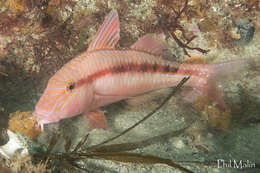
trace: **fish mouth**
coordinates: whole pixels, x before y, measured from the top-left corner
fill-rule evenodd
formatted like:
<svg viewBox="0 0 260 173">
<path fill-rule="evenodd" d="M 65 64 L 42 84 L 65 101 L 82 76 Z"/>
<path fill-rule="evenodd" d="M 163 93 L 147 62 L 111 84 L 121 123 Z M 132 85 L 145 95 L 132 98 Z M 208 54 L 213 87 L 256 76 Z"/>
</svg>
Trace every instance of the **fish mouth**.
<svg viewBox="0 0 260 173">
<path fill-rule="evenodd" d="M 34 111 L 33 114 L 36 118 L 37 119 L 37 123 L 40 127 L 41 131 L 44 131 L 44 124 L 47 124 L 56 122 L 60 119 L 56 119 L 50 118 L 50 115 L 48 114 L 36 111 Z"/>
<path fill-rule="evenodd" d="M 33 114 L 36 118 L 37 116 L 37 119 L 38 123 L 43 124 L 47 124 L 55 122 L 59 121 L 57 120 L 59 119 L 54 119 L 49 117 L 54 117 L 56 116 L 52 116 L 52 115 L 37 111 L 34 111 Z"/>
</svg>

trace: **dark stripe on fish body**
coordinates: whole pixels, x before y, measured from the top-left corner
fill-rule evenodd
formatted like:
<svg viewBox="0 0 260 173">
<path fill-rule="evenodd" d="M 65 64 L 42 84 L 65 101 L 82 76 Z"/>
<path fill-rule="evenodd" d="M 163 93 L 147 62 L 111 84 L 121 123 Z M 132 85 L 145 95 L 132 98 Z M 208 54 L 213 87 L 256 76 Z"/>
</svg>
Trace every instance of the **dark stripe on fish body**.
<svg viewBox="0 0 260 173">
<path fill-rule="evenodd" d="M 169 64 L 165 65 L 155 64 L 150 64 L 146 63 L 140 64 L 128 63 L 130 64 L 124 65 L 120 64 L 120 65 L 112 67 L 108 69 L 106 69 L 100 70 L 90 75 L 86 78 L 81 79 L 75 83 L 77 83 L 77 86 L 80 86 L 84 84 L 91 83 L 95 80 L 106 75 L 111 74 L 129 72 L 139 72 L 146 73 L 144 72 L 162 73 L 166 73 L 164 74 L 171 73 L 169 74 L 177 73 L 178 69 L 178 67 L 170 66 Z"/>
<path fill-rule="evenodd" d="M 169 65 L 166 65 L 164 68 L 164 72 L 170 72 L 170 68 Z"/>
<path fill-rule="evenodd" d="M 116 73 L 119 73 L 127 71 L 127 65 L 126 68 L 122 65 L 118 65 L 120 66 L 117 66 L 111 69 L 113 70 L 110 70 Z"/>
<path fill-rule="evenodd" d="M 158 67 L 156 63 L 154 64 L 153 65 L 153 71 L 156 72 Z"/>
<path fill-rule="evenodd" d="M 140 67 L 140 72 L 147 72 L 149 68 L 149 64 L 143 63 L 145 64 L 141 64 Z"/>
<path fill-rule="evenodd" d="M 170 67 L 170 72 L 175 73 L 177 73 L 179 68 L 174 67 Z"/>
</svg>

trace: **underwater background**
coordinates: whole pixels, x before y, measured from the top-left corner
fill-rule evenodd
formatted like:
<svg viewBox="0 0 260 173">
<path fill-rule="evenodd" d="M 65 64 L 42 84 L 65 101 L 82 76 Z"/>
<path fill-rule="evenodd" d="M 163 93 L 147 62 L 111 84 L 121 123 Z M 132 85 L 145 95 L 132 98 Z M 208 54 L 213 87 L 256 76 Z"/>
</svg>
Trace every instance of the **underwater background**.
<svg viewBox="0 0 260 173">
<path fill-rule="evenodd" d="M 57 123 L 45 125 L 42 133 L 32 113 L 50 77 L 67 62 L 86 50 L 94 35 L 108 13 L 112 10 L 118 10 L 120 25 L 120 38 L 117 49 L 129 48 L 137 39 L 148 33 L 165 32 L 168 50 L 166 59 L 173 61 L 190 63 L 211 64 L 246 58 L 260 58 L 260 39 L 259 35 L 260 15 L 260 6 L 258 0 L 227 0 L 223 1 L 191 0 L 43 0 L 36 1 L 30 0 L 0 0 L 0 7 L 0 172 L 35 172 L 39 173 L 48 172 L 91 172 L 95 173 L 104 172 L 112 173 L 117 172 L 123 173 L 130 172 L 142 173 L 159 172 L 171 173 L 184 172 L 214 172 L 219 173 L 232 172 L 260 172 L 260 65 L 256 63 L 254 68 L 229 77 L 220 83 L 224 91 L 224 99 L 228 108 L 223 110 L 215 103 L 205 97 L 199 97 L 192 101 L 184 97 L 182 87 L 158 90 L 142 97 L 116 103 L 103 107 L 109 126 L 108 130 L 98 129 L 90 130 L 86 121 L 80 116 L 62 120 Z M 136 124 L 128 133 L 121 133 Z M 119 134 L 122 135 L 115 139 L 110 139 Z M 104 144 L 107 139 L 112 140 Z"/>
</svg>

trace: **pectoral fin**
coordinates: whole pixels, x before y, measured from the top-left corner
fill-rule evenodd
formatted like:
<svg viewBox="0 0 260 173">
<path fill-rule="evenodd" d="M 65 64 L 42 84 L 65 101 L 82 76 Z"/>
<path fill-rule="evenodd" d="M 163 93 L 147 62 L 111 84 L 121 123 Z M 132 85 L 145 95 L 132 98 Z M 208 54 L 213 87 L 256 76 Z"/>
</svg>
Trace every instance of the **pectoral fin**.
<svg viewBox="0 0 260 173">
<path fill-rule="evenodd" d="M 89 123 L 89 127 L 91 130 L 94 129 L 98 128 L 107 129 L 108 127 L 106 119 L 104 114 L 103 111 L 99 110 L 95 110 L 97 111 L 88 112 L 84 113 L 83 116 L 88 122 Z"/>
</svg>

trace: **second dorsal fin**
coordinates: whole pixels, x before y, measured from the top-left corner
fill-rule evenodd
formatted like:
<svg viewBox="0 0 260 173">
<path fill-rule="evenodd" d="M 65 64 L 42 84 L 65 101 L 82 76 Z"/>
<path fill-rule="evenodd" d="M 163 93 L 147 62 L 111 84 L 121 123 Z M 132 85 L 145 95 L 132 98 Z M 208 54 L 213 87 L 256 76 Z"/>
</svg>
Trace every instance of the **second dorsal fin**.
<svg viewBox="0 0 260 173">
<path fill-rule="evenodd" d="M 147 34 L 142 37 L 136 42 L 131 46 L 131 49 L 133 49 L 148 52 L 152 54 L 159 55 L 160 55 L 164 52 L 163 51 L 167 49 L 167 48 L 164 42 L 164 37 L 165 37 L 163 33 L 159 34 Z"/>
<path fill-rule="evenodd" d="M 97 32 L 89 46 L 88 51 L 91 51 L 99 49 L 114 49 L 115 45 L 118 41 L 120 36 L 119 35 L 120 30 L 119 25 L 119 20 L 117 11 L 111 11 L 108 15 L 103 23 Z"/>
</svg>

